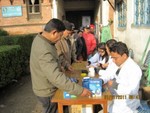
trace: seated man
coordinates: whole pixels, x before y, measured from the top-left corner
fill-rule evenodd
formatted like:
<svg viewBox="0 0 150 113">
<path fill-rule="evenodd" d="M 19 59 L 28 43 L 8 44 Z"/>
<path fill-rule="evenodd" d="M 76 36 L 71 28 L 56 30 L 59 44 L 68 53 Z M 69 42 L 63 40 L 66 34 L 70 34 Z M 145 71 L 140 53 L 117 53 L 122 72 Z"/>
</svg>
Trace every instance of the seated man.
<svg viewBox="0 0 150 113">
<path fill-rule="evenodd" d="M 138 97 L 138 94 L 140 82 L 142 74 L 140 67 L 128 56 L 129 52 L 127 47 L 126 44 L 125 44 L 121 42 L 118 42 L 114 44 L 110 50 L 110 54 L 114 62 L 119 68 L 114 76 L 111 77 L 108 75 L 105 76 L 105 80 L 101 77 L 104 81 L 104 83 L 107 83 L 108 81 L 108 87 L 114 98 L 112 103 L 109 107 L 109 113 L 137 113 L 137 109 L 140 105 L 140 101 Z M 123 97 L 125 98 L 118 99 L 114 97 L 118 97 L 117 96 Z"/>
</svg>

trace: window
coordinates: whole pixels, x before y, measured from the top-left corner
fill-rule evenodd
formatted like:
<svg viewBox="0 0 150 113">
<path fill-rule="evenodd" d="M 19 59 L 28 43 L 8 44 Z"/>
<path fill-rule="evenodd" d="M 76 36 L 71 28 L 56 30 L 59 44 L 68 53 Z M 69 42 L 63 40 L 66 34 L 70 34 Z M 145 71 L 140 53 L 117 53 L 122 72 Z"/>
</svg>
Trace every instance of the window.
<svg viewBox="0 0 150 113">
<path fill-rule="evenodd" d="M 134 24 L 138 26 L 150 26 L 150 0 L 135 0 L 135 17 Z"/>
<path fill-rule="evenodd" d="M 41 13 L 40 0 L 28 0 L 27 5 L 27 12 L 29 21 L 31 19 L 37 19 L 41 18 Z"/>
<path fill-rule="evenodd" d="M 121 3 L 120 1 L 117 5 L 118 13 L 118 27 L 121 28 L 126 28 L 127 19 L 126 21 L 127 18 L 126 15 L 127 7 L 126 3 L 123 1 Z"/>
</svg>

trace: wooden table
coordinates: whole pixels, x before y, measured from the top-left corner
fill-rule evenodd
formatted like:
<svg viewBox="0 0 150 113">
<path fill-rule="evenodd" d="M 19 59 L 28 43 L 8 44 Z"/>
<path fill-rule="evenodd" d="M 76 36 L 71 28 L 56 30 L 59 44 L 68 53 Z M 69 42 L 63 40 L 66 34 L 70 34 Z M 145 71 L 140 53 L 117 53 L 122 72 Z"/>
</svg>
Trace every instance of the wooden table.
<svg viewBox="0 0 150 113">
<path fill-rule="evenodd" d="M 59 90 L 57 90 L 57 91 L 52 99 L 52 102 L 54 102 L 58 103 L 58 111 L 59 113 L 63 113 L 63 106 L 66 105 L 76 105 L 80 104 L 84 105 L 89 104 L 95 105 L 93 104 L 103 104 L 103 109 L 104 113 L 107 113 L 107 101 L 109 100 L 104 97 L 107 96 L 111 93 L 107 92 L 104 92 L 102 95 L 104 96 L 100 97 L 81 97 L 71 98 L 67 99 L 69 98 L 64 98 L 63 95 L 63 91 Z M 77 78 L 79 80 L 79 84 L 81 84 L 82 80 L 82 77 L 80 76 L 81 72 L 81 70 L 86 69 L 85 64 L 85 62 L 81 63 L 79 63 L 73 64 L 73 66 L 75 70 L 74 72 L 66 72 L 66 75 Z"/>
</svg>

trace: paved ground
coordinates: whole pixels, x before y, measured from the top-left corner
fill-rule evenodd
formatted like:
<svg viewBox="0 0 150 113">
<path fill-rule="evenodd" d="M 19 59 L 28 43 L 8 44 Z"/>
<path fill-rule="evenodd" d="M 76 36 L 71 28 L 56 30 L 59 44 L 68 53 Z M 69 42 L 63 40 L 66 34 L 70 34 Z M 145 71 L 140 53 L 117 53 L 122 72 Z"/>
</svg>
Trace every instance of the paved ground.
<svg viewBox="0 0 150 113">
<path fill-rule="evenodd" d="M 21 80 L 15 81 L 9 86 L 4 89 L 0 89 L 0 113 L 41 113 L 41 105 L 37 102 L 36 98 L 33 93 L 32 90 L 30 76 L 25 76 L 20 79 Z"/>
</svg>

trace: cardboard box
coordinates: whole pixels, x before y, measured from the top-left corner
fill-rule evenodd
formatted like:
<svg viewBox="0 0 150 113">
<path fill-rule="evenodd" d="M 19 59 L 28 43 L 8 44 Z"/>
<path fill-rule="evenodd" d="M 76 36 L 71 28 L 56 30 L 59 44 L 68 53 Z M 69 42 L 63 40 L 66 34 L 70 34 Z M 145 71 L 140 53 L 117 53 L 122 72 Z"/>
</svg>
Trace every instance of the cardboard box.
<svg viewBox="0 0 150 113">
<path fill-rule="evenodd" d="M 93 108 L 91 104 L 87 104 L 89 105 L 71 105 L 69 109 L 69 113 L 93 113 Z"/>
<path fill-rule="evenodd" d="M 82 105 L 71 105 L 69 108 L 69 113 L 82 113 Z"/>
<path fill-rule="evenodd" d="M 90 79 L 89 82 L 89 89 L 92 93 L 92 96 L 97 96 L 95 97 L 102 96 L 102 80 L 100 79 Z"/>
<path fill-rule="evenodd" d="M 82 86 L 90 90 L 93 94 L 92 96 L 102 96 L 102 80 L 97 78 L 92 78 L 84 77 L 82 81 Z"/>
</svg>

